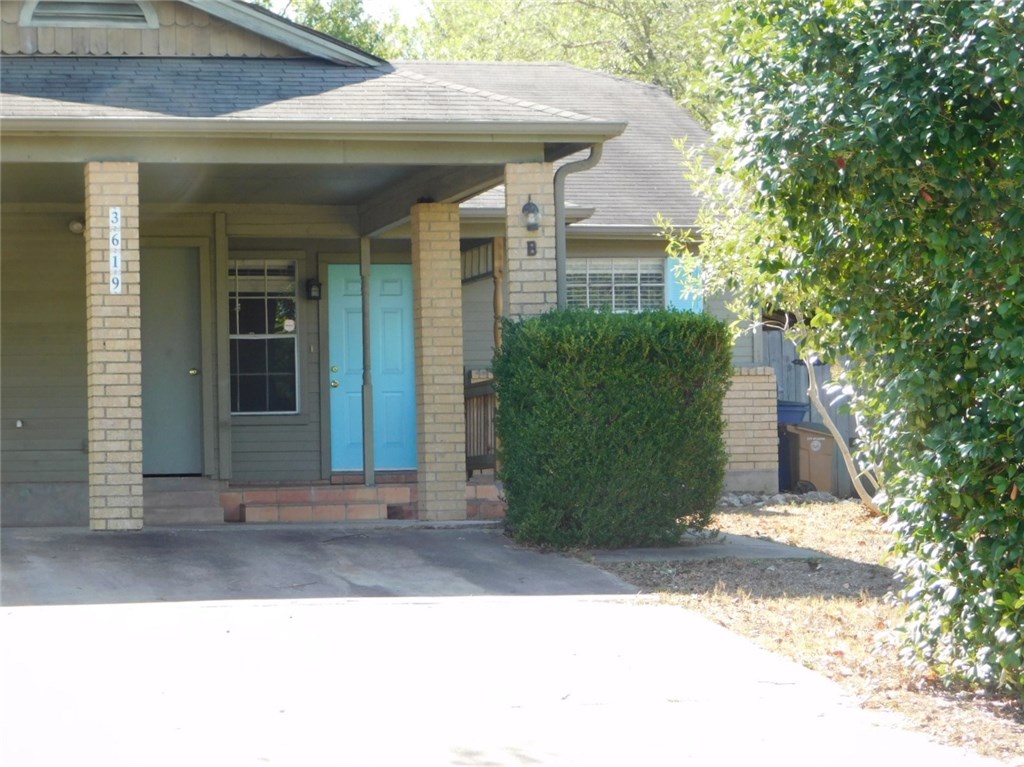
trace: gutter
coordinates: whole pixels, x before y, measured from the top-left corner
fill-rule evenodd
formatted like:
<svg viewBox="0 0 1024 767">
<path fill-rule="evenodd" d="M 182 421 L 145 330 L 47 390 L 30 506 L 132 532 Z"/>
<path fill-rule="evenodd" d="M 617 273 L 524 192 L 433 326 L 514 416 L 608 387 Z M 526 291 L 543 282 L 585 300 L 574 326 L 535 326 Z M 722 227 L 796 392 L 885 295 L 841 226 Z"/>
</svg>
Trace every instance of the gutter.
<svg viewBox="0 0 1024 767">
<path fill-rule="evenodd" d="M 556 225 L 556 275 L 557 307 L 561 309 L 567 307 L 567 258 L 565 202 L 565 180 L 568 175 L 584 171 L 594 167 L 601 159 L 603 152 L 603 144 L 593 144 L 590 148 L 590 155 L 585 159 L 568 163 L 558 168 L 554 178 L 554 194 Z"/>
<path fill-rule="evenodd" d="M 500 123 L 479 121 L 456 122 L 448 120 L 347 121 L 232 118 L 175 118 L 140 116 L 106 117 L 85 116 L 52 118 L 0 115 L 0 124 L 6 134 L 52 135 L 65 134 L 108 136 L 114 134 L 188 136 L 194 137 L 198 134 L 282 138 L 325 136 L 335 139 L 407 139 L 411 136 L 421 139 L 459 137 L 486 143 L 508 140 L 549 142 L 553 140 L 587 142 L 613 138 L 621 132 L 623 124 L 611 122 L 575 122 L 569 123 L 550 121 Z"/>
</svg>

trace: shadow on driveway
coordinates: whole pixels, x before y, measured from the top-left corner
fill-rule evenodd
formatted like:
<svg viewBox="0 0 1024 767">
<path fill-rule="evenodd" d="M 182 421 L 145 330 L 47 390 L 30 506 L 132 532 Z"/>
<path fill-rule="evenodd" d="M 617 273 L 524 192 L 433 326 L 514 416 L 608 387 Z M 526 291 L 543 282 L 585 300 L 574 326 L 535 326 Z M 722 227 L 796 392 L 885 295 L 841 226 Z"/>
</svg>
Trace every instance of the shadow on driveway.
<svg viewBox="0 0 1024 767">
<path fill-rule="evenodd" d="M 598 568 L 563 555 L 544 553 L 518 546 L 498 530 L 454 526 L 441 529 L 295 525 L 245 526 L 206 528 L 148 528 L 138 533 L 99 533 L 77 528 L 46 529 L 8 528 L 2 531 L 0 601 L 4 605 L 56 605 L 256 599 L 392 597 L 608 595 L 636 593 L 636 589 Z"/>
</svg>

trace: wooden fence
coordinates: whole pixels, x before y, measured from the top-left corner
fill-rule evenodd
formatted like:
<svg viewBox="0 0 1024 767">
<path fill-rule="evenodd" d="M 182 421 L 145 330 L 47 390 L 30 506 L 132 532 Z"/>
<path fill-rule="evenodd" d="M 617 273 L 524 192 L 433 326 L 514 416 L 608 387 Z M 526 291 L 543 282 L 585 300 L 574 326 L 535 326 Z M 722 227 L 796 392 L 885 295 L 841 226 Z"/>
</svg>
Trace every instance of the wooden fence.
<svg viewBox="0 0 1024 767">
<path fill-rule="evenodd" d="M 486 469 L 494 469 L 496 465 L 496 443 L 495 430 L 496 396 L 492 380 L 470 382 L 465 385 L 466 451 L 467 476 L 471 477 L 473 472 Z"/>
</svg>

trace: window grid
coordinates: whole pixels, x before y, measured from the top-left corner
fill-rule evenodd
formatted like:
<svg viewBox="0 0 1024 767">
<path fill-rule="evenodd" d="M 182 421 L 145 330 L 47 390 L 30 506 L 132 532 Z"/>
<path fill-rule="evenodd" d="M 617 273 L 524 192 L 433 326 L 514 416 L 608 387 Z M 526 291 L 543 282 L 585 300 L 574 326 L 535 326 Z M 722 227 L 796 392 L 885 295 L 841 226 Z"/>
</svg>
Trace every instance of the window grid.
<svg viewBox="0 0 1024 767">
<path fill-rule="evenodd" d="M 231 410 L 233 414 L 294 414 L 299 411 L 298 392 L 298 343 L 296 285 L 296 262 L 277 260 L 229 261 Z"/>
<path fill-rule="evenodd" d="M 610 259 L 588 258 L 584 259 L 569 259 L 567 266 L 567 302 L 569 306 L 625 313 L 664 308 L 665 304 L 665 274 L 664 259 L 656 258 L 626 259 Z"/>
</svg>

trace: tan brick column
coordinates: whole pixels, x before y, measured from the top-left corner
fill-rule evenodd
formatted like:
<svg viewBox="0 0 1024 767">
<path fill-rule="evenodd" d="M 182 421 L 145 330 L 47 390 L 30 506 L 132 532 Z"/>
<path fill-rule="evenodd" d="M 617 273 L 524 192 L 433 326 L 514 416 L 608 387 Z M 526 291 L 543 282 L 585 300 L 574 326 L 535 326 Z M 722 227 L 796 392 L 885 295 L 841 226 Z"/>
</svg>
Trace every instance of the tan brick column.
<svg viewBox="0 0 1024 767">
<path fill-rule="evenodd" d="M 135 162 L 89 162 L 85 169 L 86 219 L 87 371 L 89 509 L 90 527 L 95 530 L 137 530 L 143 527 L 141 370 L 138 166 Z M 113 295 L 110 282 L 110 208 L 121 208 L 121 263 L 122 293 Z"/>
<path fill-rule="evenodd" d="M 771 367 L 734 368 L 731 386 L 723 401 L 723 414 L 725 421 L 724 439 L 729 456 L 726 472 L 725 489 L 731 491 L 778 492 L 778 461 L 777 392 L 774 371 Z"/>
<path fill-rule="evenodd" d="M 555 214 L 552 163 L 547 163 L 506 164 L 505 173 L 506 195 L 506 216 L 507 278 L 509 289 L 509 301 L 506 310 L 508 316 L 514 318 L 541 314 L 557 306 L 557 286 L 555 246 Z M 531 232 L 522 224 L 522 207 L 531 199 L 539 207 L 542 215 L 541 229 Z M 530 242 L 535 243 L 535 255 L 530 255 L 531 249 Z"/>
<path fill-rule="evenodd" d="M 467 510 L 465 491 L 465 427 L 461 284 L 460 221 L 458 204 L 416 204 L 411 210 L 416 372 L 418 446 L 418 517 L 427 520 L 465 519 Z"/>
</svg>

